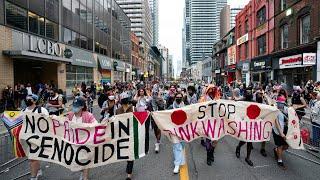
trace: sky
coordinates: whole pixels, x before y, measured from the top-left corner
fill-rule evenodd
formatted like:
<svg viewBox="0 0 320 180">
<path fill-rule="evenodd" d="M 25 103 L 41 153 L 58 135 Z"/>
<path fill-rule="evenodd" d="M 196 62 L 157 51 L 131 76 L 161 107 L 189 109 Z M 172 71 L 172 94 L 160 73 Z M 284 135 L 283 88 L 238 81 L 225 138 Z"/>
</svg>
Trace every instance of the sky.
<svg viewBox="0 0 320 180">
<path fill-rule="evenodd" d="M 159 44 L 160 44 L 168 48 L 171 55 L 173 55 L 173 61 L 175 68 L 176 73 L 177 61 L 182 61 L 182 39 L 183 17 L 183 12 L 184 4 L 185 0 L 159 0 Z M 228 0 L 228 4 L 232 7 L 237 7 L 245 5 L 250 1 L 248 0 Z"/>
</svg>

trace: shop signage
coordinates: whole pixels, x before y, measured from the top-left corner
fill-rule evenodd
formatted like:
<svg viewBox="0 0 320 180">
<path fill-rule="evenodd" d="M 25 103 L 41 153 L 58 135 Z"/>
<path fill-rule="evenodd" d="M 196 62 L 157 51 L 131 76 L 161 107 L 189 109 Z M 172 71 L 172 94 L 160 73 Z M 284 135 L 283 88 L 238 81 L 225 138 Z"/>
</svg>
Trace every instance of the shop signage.
<svg viewBox="0 0 320 180">
<path fill-rule="evenodd" d="M 29 51 L 36 52 L 43 54 L 44 54 L 61 57 L 64 55 L 63 50 L 60 44 L 55 42 L 30 35 L 29 36 Z"/>
<path fill-rule="evenodd" d="M 71 58 L 73 55 L 73 51 L 70 49 L 65 49 L 64 52 L 64 56 L 67 58 Z"/>
<path fill-rule="evenodd" d="M 253 71 L 257 71 L 262 70 L 270 69 L 272 68 L 271 61 L 270 59 L 261 59 L 259 60 L 253 60 L 251 63 L 251 67 Z"/>
<path fill-rule="evenodd" d="M 107 69 L 111 70 L 112 68 L 112 66 L 111 59 L 104 56 L 102 56 L 98 55 L 98 59 L 100 64 L 100 67 L 103 69 Z"/>
<path fill-rule="evenodd" d="M 125 72 L 124 71 L 126 70 L 125 63 L 121 61 L 115 60 L 113 60 L 113 65 L 116 66 L 116 70 L 119 71 Z"/>
<path fill-rule="evenodd" d="M 315 65 L 316 63 L 316 53 L 303 53 L 303 65 Z"/>
<path fill-rule="evenodd" d="M 227 64 L 229 65 L 233 65 L 236 64 L 236 45 L 232 45 L 234 46 L 229 47 L 227 51 L 228 53 L 228 57 L 227 55 L 228 60 Z"/>
<path fill-rule="evenodd" d="M 280 69 L 291 68 L 297 67 L 301 67 L 302 65 L 303 58 L 302 54 L 298 54 L 300 55 L 288 56 L 290 57 L 284 57 L 279 59 L 279 65 Z"/>
<path fill-rule="evenodd" d="M 242 71 L 245 72 L 249 71 L 250 67 L 249 63 L 243 63 L 242 67 Z"/>
<path fill-rule="evenodd" d="M 238 46 L 248 41 L 249 38 L 248 33 L 244 35 L 238 39 L 237 40 L 237 44 Z"/>
<path fill-rule="evenodd" d="M 221 70 L 220 72 L 220 69 L 216 69 L 215 72 L 215 74 L 220 74 Z"/>
</svg>

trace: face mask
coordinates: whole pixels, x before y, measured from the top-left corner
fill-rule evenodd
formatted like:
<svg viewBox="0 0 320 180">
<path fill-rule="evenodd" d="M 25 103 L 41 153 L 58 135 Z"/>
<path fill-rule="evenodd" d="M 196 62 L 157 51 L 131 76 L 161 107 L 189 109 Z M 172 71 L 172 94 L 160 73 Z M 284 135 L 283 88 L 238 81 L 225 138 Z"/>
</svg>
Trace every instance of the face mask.
<svg viewBox="0 0 320 180">
<path fill-rule="evenodd" d="M 177 98 L 176 101 L 179 105 L 182 101 L 182 98 Z"/>
<path fill-rule="evenodd" d="M 109 100 L 114 100 L 115 98 L 115 96 L 108 96 Z"/>
<path fill-rule="evenodd" d="M 75 113 L 79 113 L 81 109 L 80 107 L 72 107 L 72 112 Z"/>
<path fill-rule="evenodd" d="M 33 105 L 32 99 L 31 101 L 30 99 L 26 101 L 26 106 L 28 106 L 28 107 L 32 105 Z"/>
</svg>

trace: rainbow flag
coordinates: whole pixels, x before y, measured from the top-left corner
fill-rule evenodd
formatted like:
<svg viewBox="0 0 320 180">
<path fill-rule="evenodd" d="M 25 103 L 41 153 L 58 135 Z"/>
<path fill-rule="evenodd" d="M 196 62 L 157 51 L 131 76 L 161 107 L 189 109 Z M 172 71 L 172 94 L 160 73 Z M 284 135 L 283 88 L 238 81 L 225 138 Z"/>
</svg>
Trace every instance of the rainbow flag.
<svg viewBox="0 0 320 180">
<path fill-rule="evenodd" d="M 19 140 L 19 136 L 21 129 L 23 121 L 23 113 L 19 111 L 5 111 L 1 116 L 0 120 L 1 119 L 2 120 L 10 135 L 12 140 L 13 150 L 14 153 L 16 157 L 25 157 L 25 154 Z"/>
</svg>

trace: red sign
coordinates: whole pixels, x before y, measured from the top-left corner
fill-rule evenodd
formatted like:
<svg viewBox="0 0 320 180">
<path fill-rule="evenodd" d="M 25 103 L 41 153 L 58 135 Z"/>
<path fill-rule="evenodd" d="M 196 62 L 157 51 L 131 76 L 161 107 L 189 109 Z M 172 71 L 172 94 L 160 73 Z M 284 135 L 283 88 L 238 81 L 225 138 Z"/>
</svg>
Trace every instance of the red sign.
<svg viewBox="0 0 320 180">
<path fill-rule="evenodd" d="M 279 63 L 280 69 L 291 68 L 297 67 L 301 67 L 302 65 L 302 58 L 303 60 L 301 53 L 300 55 L 296 55 L 282 58 L 279 59 Z"/>
</svg>

